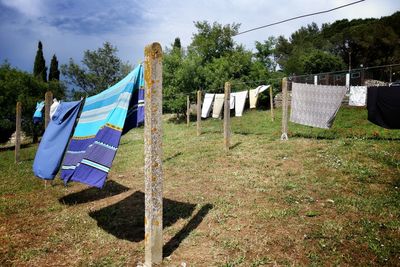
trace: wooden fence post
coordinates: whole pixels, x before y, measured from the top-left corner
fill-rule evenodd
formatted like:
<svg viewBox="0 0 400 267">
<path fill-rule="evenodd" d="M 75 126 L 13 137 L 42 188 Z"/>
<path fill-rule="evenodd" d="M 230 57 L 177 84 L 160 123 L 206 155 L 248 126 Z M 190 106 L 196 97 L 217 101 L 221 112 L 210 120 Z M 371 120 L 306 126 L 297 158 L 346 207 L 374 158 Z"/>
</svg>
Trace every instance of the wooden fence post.
<svg viewBox="0 0 400 267">
<path fill-rule="evenodd" d="M 270 98 L 270 102 L 271 116 L 271 121 L 274 121 L 275 117 L 274 116 L 274 108 L 273 95 L 272 84 L 269 89 Z"/>
<path fill-rule="evenodd" d="M 188 95 L 187 97 L 187 127 L 189 127 L 190 123 L 190 100 Z"/>
<path fill-rule="evenodd" d="M 200 136 L 201 132 L 201 107 L 202 97 L 202 93 L 199 89 L 197 92 L 197 136 Z"/>
<path fill-rule="evenodd" d="M 47 91 L 45 94 L 45 129 L 46 129 L 51 118 L 50 117 L 50 107 L 52 104 L 53 97 L 53 93 L 51 91 Z"/>
<path fill-rule="evenodd" d="M 154 264 L 160 264 L 162 261 L 163 235 L 162 231 L 163 227 L 163 183 L 162 160 L 162 56 L 162 49 L 160 43 L 153 43 L 145 47 L 144 75 L 145 81 L 145 117 L 144 140 L 145 164 L 144 168 L 145 180 L 145 248 L 145 262 L 146 266 L 151 266 Z"/>
<path fill-rule="evenodd" d="M 20 154 L 21 136 L 21 115 L 22 111 L 21 102 L 17 102 L 16 107 L 16 125 L 15 144 L 15 163 L 18 163 L 20 160 Z"/>
<path fill-rule="evenodd" d="M 228 151 L 230 147 L 230 138 L 231 134 L 230 129 L 230 100 L 231 86 L 230 82 L 226 82 L 225 85 L 224 105 L 224 145 L 225 151 Z"/>
<path fill-rule="evenodd" d="M 288 140 L 288 134 L 287 136 L 288 126 L 288 88 L 287 79 L 286 77 L 282 79 L 282 131 L 281 140 Z"/>
</svg>

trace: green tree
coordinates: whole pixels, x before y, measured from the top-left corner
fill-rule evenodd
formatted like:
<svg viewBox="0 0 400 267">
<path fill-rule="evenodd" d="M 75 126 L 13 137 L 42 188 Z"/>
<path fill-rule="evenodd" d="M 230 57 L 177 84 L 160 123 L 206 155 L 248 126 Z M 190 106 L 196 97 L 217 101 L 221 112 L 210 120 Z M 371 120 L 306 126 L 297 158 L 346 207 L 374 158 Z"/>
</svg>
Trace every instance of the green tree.
<svg viewBox="0 0 400 267">
<path fill-rule="evenodd" d="M 256 60 L 260 62 L 270 71 L 276 71 L 277 63 L 277 59 L 275 51 L 275 48 L 277 41 L 276 37 L 270 36 L 268 39 L 263 42 L 259 42 L 257 41 L 255 42 L 255 46 L 257 51 L 254 56 L 255 56 Z"/>
<path fill-rule="evenodd" d="M 75 63 L 73 59 L 71 58 L 68 65 L 65 64 L 61 66 L 61 72 L 66 78 L 67 82 L 73 86 L 75 91 L 84 91 L 90 95 L 96 94 L 108 88 L 123 78 L 132 70 L 132 66 L 128 63 L 123 63 L 116 54 L 118 50 L 108 42 L 104 42 L 103 47 L 93 51 L 85 50 L 82 62 L 83 67 L 82 67 Z"/>
<path fill-rule="evenodd" d="M 58 81 L 60 76 L 60 72 L 58 68 L 58 61 L 56 55 L 54 54 L 51 61 L 49 72 L 49 77 L 48 79 L 49 81 L 56 80 Z"/>
<path fill-rule="evenodd" d="M 47 81 L 47 69 L 45 61 L 43 54 L 43 49 L 41 41 L 39 41 L 38 44 L 38 49 L 35 58 L 34 64 L 33 75 L 38 78 L 45 82 Z"/>
<path fill-rule="evenodd" d="M 15 106 L 17 101 L 22 102 L 22 129 L 29 135 L 33 135 L 35 129 L 32 121 L 32 117 L 35 110 L 36 102 L 43 100 L 46 91 L 52 91 L 54 96 L 60 99 L 64 98 L 64 93 L 66 89 L 62 82 L 55 81 L 45 82 L 40 78 L 36 78 L 31 74 L 24 72 L 12 67 L 8 62 L 5 62 L 0 65 L 0 92 L 2 92 L 0 96 L 0 143 L 7 141 L 10 136 L 15 130 Z"/>
</svg>

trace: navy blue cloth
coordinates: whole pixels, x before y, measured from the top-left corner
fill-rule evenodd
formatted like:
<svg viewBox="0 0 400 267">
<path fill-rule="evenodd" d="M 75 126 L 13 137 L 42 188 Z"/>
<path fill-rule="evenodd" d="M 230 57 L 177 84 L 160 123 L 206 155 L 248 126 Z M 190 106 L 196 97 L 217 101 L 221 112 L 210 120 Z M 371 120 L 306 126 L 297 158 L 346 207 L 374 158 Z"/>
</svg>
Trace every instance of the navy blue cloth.
<svg viewBox="0 0 400 267">
<path fill-rule="evenodd" d="M 62 102 L 59 106 L 48 125 L 41 141 L 34 159 L 33 168 L 34 174 L 38 177 L 44 179 L 54 179 L 60 167 L 64 153 L 74 127 L 75 122 L 80 109 L 81 101 L 75 101 L 73 102 Z"/>
<path fill-rule="evenodd" d="M 367 98 L 368 120 L 377 125 L 387 129 L 400 129 L 400 86 L 381 86 L 379 87 L 368 87 L 367 94 Z"/>
</svg>

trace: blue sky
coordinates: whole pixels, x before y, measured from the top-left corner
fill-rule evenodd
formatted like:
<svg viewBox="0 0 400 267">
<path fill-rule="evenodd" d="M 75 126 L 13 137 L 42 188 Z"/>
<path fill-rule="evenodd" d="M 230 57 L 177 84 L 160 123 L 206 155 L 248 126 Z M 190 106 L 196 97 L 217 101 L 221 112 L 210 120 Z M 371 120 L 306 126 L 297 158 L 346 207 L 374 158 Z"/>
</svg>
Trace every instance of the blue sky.
<svg viewBox="0 0 400 267">
<path fill-rule="evenodd" d="M 302 14 L 328 9 L 354 1 L 352 0 L 230 0 L 201 1 L 189 0 L 150 0 L 146 1 L 128 0 L 62 0 L 0 0 L 0 61 L 8 60 L 14 66 L 31 73 L 38 40 L 42 40 L 46 62 L 48 66 L 53 53 L 57 55 L 60 64 L 67 63 L 69 58 L 73 58 L 76 62 L 81 62 L 83 51 L 97 49 L 107 40 L 119 49 L 118 55 L 123 60 L 135 64 L 142 61 L 144 45 L 157 40 L 163 47 L 171 45 L 175 37 L 180 37 L 183 46 L 190 44 L 192 35 L 195 30 L 193 22 L 205 20 L 224 24 L 236 22 L 241 24 L 240 30 L 244 30 Z M 400 10 L 400 0 L 366 0 L 365 2 L 326 14 L 301 19 L 235 37 L 236 42 L 244 44 L 248 49 L 254 49 L 254 41 L 262 41 L 271 36 L 285 35 L 287 37 L 298 28 L 314 21 L 319 25 L 345 18 L 349 19 L 386 16 Z"/>
</svg>

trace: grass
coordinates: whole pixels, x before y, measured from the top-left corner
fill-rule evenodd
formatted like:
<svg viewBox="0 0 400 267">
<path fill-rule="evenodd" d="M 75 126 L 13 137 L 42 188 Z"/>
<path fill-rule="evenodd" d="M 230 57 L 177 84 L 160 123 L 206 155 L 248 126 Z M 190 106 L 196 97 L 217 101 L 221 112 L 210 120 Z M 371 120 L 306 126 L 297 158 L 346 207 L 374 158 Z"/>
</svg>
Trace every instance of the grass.
<svg viewBox="0 0 400 267">
<path fill-rule="evenodd" d="M 184 262 L 190 266 L 345 265 L 400 265 L 400 131 L 380 128 L 366 121 L 366 110 L 357 108 L 340 109 L 332 130 L 323 130 L 289 123 L 289 141 L 280 142 L 280 109 L 275 121 L 271 123 L 269 111 L 248 111 L 240 118 L 232 117 L 232 148 L 228 153 L 223 150 L 222 121 L 210 119 L 202 122 L 202 133 L 198 138 L 194 121 L 188 128 L 185 124 L 165 121 L 163 142 L 164 198 L 164 266 L 178 266 Z M 42 180 L 34 177 L 31 170 L 36 147 L 29 146 L 21 150 L 22 163 L 14 164 L 13 151 L 0 151 L 0 266 L 7 266 L 133 266 L 144 260 L 143 224 L 144 182 L 143 129 L 135 129 L 124 136 L 107 184 L 103 190 L 90 189 L 80 184 L 71 184 L 66 187 L 57 179 L 46 189 Z"/>
</svg>

